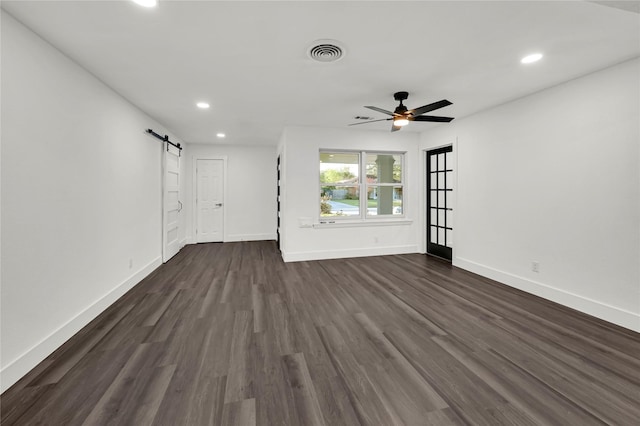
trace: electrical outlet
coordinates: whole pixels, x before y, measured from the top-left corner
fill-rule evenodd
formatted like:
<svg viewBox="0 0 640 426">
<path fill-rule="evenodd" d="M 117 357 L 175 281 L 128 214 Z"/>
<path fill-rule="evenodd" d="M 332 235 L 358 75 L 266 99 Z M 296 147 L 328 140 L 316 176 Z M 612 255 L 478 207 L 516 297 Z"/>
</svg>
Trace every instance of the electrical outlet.
<svg viewBox="0 0 640 426">
<path fill-rule="evenodd" d="M 378 236 L 374 236 L 374 243 L 378 243 L 379 241 Z"/>
<path fill-rule="evenodd" d="M 540 263 L 537 261 L 533 261 L 531 265 L 531 270 L 536 273 L 539 273 L 540 271 Z"/>
<path fill-rule="evenodd" d="M 131 257 L 129 260 L 129 268 L 130 270 L 133 266 L 133 260 Z"/>
</svg>

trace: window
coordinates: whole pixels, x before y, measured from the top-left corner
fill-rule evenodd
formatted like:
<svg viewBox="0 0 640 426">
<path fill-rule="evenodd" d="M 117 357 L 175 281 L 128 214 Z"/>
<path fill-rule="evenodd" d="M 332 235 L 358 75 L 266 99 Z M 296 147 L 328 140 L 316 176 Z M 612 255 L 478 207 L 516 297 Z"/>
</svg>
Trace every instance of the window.
<svg viewBox="0 0 640 426">
<path fill-rule="evenodd" d="M 320 220 L 332 219 L 365 219 L 403 217 L 404 169 L 404 153 L 390 152 L 374 152 L 320 151 Z"/>
</svg>

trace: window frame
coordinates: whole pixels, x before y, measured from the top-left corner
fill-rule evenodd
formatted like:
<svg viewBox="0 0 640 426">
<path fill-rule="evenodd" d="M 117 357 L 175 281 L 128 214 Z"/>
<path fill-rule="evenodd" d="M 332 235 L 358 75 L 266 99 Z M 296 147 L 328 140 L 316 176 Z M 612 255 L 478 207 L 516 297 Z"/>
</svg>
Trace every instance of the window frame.
<svg viewBox="0 0 640 426">
<path fill-rule="evenodd" d="M 318 156 L 318 165 L 321 165 L 320 158 L 322 154 L 353 154 L 358 155 L 359 159 L 358 166 L 358 180 L 357 185 L 359 192 L 359 215 L 331 216 L 322 216 L 319 204 L 317 214 L 319 224 L 352 223 L 356 223 L 382 221 L 388 222 L 393 221 L 406 221 L 407 195 L 406 168 L 406 151 L 364 150 L 324 149 L 320 149 Z M 366 177 L 367 155 L 392 155 L 400 157 L 401 169 L 400 182 L 380 183 L 368 183 Z M 398 187 L 402 188 L 402 212 L 399 214 L 377 214 L 373 215 L 368 213 L 368 189 L 378 187 Z M 321 182 L 320 175 L 320 167 L 318 167 L 318 176 L 317 180 L 318 184 L 318 195 L 322 194 L 322 187 L 328 184 Z M 352 187 L 354 184 L 342 184 L 337 186 Z"/>
</svg>

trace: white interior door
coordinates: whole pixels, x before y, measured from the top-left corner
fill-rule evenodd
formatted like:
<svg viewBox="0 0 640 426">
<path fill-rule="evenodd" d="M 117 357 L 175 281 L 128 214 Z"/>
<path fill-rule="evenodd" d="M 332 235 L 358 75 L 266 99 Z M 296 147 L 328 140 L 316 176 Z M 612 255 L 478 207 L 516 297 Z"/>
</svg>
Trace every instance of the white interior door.
<svg viewBox="0 0 640 426">
<path fill-rule="evenodd" d="M 166 262 L 174 256 L 180 249 L 179 233 L 180 213 L 182 206 L 179 189 L 180 185 L 180 151 L 175 147 L 165 144 L 169 148 L 164 150 L 163 167 L 164 174 L 163 191 L 163 262 Z"/>
<path fill-rule="evenodd" d="M 197 159 L 196 164 L 196 239 L 197 243 L 208 242 L 223 242 L 224 208 L 224 160 L 218 159 Z"/>
</svg>

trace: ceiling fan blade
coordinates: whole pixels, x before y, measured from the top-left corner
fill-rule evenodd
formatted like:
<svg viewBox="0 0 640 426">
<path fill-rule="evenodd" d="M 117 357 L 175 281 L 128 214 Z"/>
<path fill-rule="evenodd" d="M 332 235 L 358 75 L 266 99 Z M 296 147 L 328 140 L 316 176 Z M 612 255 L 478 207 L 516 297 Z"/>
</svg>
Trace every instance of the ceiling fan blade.
<svg viewBox="0 0 640 426">
<path fill-rule="evenodd" d="M 392 124 L 391 132 L 399 131 L 401 128 L 402 127 L 398 126 Z"/>
<path fill-rule="evenodd" d="M 349 126 L 364 124 L 376 122 L 381 121 L 388 121 L 393 119 L 391 118 L 383 118 L 385 119 L 372 120 L 349 124 Z"/>
<path fill-rule="evenodd" d="M 409 113 L 413 115 L 414 117 L 437 109 L 445 107 L 452 104 L 451 102 L 445 99 L 440 101 L 436 102 L 417 108 L 407 111 Z"/>
<path fill-rule="evenodd" d="M 449 122 L 453 120 L 455 118 L 451 117 L 429 116 L 417 116 L 409 119 L 413 121 L 430 122 Z"/>
<path fill-rule="evenodd" d="M 392 116 L 397 115 L 397 114 L 374 106 L 366 106 L 364 107 L 378 112 L 379 112 Z"/>
</svg>

